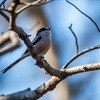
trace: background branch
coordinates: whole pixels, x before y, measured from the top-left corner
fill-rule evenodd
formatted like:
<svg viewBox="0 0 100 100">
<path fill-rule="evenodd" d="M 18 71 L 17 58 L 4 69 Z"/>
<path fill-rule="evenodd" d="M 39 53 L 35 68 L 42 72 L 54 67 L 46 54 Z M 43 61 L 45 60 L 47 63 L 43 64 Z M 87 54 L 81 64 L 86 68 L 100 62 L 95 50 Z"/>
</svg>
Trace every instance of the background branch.
<svg viewBox="0 0 100 100">
<path fill-rule="evenodd" d="M 9 23 L 9 17 L 1 10 L 0 9 L 0 13 Z"/>
<path fill-rule="evenodd" d="M 86 53 L 96 49 L 100 49 L 100 45 L 96 45 L 98 46 L 91 47 L 78 53 L 69 60 L 68 61 L 62 68 L 63 69 L 67 68 L 69 64 L 70 64 L 76 59 L 82 55 Z"/>
<path fill-rule="evenodd" d="M 96 27 L 99 32 L 100 32 L 100 29 L 94 20 L 89 16 L 83 12 L 76 6 L 72 3 L 67 0 L 66 1 L 74 7 L 81 13 L 91 20 L 92 22 Z"/>
<path fill-rule="evenodd" d="M 69 27 L 69 28 L 73 35 L 75 39 L 76 49 L 76 55 L 79 51 L 78 40 L 78 39 L 76 35 L 72 29 L 72 23 Z"/>
<path fill-rule="evenodd" d="M 17 16 L 19 14 L 24 10 L 32 6 L 37 6 L 45 4 L 49 2 L 53 1 L 55 0 L 39 0 L 35 1 L 31 3 L 20 3 L 22 4 L 26 5 L 25 6 L 16 11 Z"/>
<path fill-rule="evenodd" d="M 5 2 L 8 0 L 3 0 L 0 5 L 0 13 L 9 23 L 9 17 L 2 11 L 5 11 L 10 12 L 6 9 L 5 8 Z M 1 8 L 3 5 L 3 9 Z"/>
<path fill-rule="evenodd" d="M 3 0 L 0 5 L 0 9 L 3 5 L 3 8 L 5 8 L 5 2 L 8 0 Z"/>
<path fill-rule="evenodd" d="M 20 42 L 19 42 L 17 34 L 13 31 L 9 31 L 4 33 L 0 36 L 0 56 L 5 54 L 19 47 L 20 46 Z"/>
</svg>

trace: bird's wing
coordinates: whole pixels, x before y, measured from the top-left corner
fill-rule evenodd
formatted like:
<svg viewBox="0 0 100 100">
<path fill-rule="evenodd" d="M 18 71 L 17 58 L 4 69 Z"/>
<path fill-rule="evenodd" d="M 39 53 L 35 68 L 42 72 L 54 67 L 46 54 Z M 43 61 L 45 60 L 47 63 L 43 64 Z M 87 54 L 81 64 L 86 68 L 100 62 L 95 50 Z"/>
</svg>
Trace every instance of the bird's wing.
<svg viewBox="0 0 100 100">
<path fill-rule="evenodd" d="M 32 42 L 33 46 L 38 42 L 40 41 L 42 37 L 40 36 L 36 36 L 33 40 Z M 27 48 L 26 50 L 23 54 L 23 55 L 28 53 L 29 52 Z"/>
<path fill-rule="evenodd" d="M 37 36 L 33 39 L 32 44 L 34 45 L 38 43 L 36 42 L 38 42 L 43 38 L 41 36 Z"/>
</svg>

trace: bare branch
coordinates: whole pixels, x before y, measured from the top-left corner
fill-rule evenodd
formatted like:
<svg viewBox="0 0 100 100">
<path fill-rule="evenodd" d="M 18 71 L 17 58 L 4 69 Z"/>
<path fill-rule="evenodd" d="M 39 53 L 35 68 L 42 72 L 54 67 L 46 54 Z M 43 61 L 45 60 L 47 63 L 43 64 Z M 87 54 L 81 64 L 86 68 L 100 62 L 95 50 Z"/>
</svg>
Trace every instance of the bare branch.
<svg viewBox="0 0 100 100">
<path fill-rule="evenodd" d="M 96 49 L 100 49 L 100 45 L 99 45 L 92 47 L 82 51 L 78 53 L 69 60 L 62 68 L 63 69 L 67 68 L 69 64 L 82 55 L 86 53 Z"/>
<path fill-rule="evenodd" d="M 81 13 L 91 20 L 92 22 L 96 27 L 99 32 L 100 32 L 100 29 L 94 20 L 89 16 L 83 12 L 77 7 L 72 3 L 67 0 L 66 1 L 74 7 Z"/>
<path fill-rule="evenodd" d="M 72 67 L 74 68 L 65 69 L 61 69 L 62 73 L 63 72 L 65 73 L 63 74 L 61 79 L 57 78 L 58 77 L 53 77 L 38 88 L 35 90 L 34 89 L 35 93 L 37 93 L 37 97 L 39 94 L 41 96 L 39 97 L 44 96 L 42 95 L 49 91 L 54 90 L 52 89 L 56 88 L 57 84 L 69 76 L 78 74 L 79 73 L 90 71 L 96 70 L 100 69 L 100 63 L 92 63 L 94 64 L 90 64 L 79 66 L 74 67 L 76 66 Z M 35 98 L 37 99 L 39 98 Z"/>
<path fill-rule="evenodd" d="M 0 9 L 3 5 L 3 8 L 5 8 L 5 2 L 8 0 L 3 0 L 0 5 Z"/>
<path fill-rule="evenodd" d="M 44 2 L 40 4 L 42 5 L 46 4 L 50 2 L 55 1 L 56 0 L 44 0 Z M 38 6 L 38 5 L 37 4 L 37 6 Z"/>
<path fill-rule="evenodd" d="M 16 27 L 16 15 L 15 11 L 19 3 L 19 0 L 13 0 L 7 10 L 10 12 L 9 27 L 9 30 L 14 30 Z"/>
<path fill-rule="evenodd" d="M 0 14 L 9 22 L 9 18 L 4 12 L 0 10 Z"/>
<path fill-rule="evenodd" d="M 0 96 L 0 100 L 13 100 L 11 99 L 16 100 L 36 100 L 43 96 L 43 95 L 49 91 L 53 90 L 60 81 L 60 79 L 56 77 L 52 77 L 51 79 L 43 84 L 35 90 L 31 91 L 30 88 L 26 89 L 26 90 L 11 94 L 7 95 L 2 95 Z"/>
<path fill-rule="evenodd" d="M 24 10 L 32 6 L 37 6 L 45 4 L 49 2 L 51 2 L 51 0 L 50 0 L 39 0 L 35 1 L 31 3 L 22 3 L 20 4 L 25 4 L 25 6 L 18 10 L 16 12 L 17 15 L 23 11 Z M 55 0 L 52 0 L 53 1 Z"/>
<path fill-rule="evenodd" d="M 66 73 L 68 76 L 75 75 L 79 73 L 91 71 L 96 70 L 100 70 L 100 61 L 99 63 L 95 63 L 83 65 L 74 67 L 67 69 L 62 69 L 62 71 L 66 72 Z"/>
<path fill-rule="evenodd" d="M 20 41 L 19 43 L 18 37 L 14 31 L 9 31 L 5 33 L 3 33 L 0 37 L 0 56 L 5 54 L 6 53 L 7 53 L 19 47 L 20 45 Z"/>
<path fill-rule="evenodd" d="M 0 10 L 10 13 L 10 11 L 6 9 L 2 8 L 0 8 Z"/>
<path fill-rule="evenodd" d="M 24 10 L 34 5 L 38 4 L 41 0 L 38 0 L 31 3 L 28 3 L 23 7 L 17 11 L 16 12 L 17 15 L 23 11 Z"/>
<path fill-rule="evenodd" d="M 72 29 L 72 23 L 69 27 L 69 28 L 73 35 L 75 39 L 76 49 L 76 55 L 79 51 L 78 40 L 78 39 L 76 35 Z"/>
<path fill-rule="evenodd" d="M 56 0 L 38 0 L 36 1 L 38 2 L 34 1 L 35 4 L 33 5 L 37 6 L 45 4 Z M 27 5 L 31 3 L 24 2 L 20 2 L 20 4 L 25 5 Z M 32 3 L 33 3 L 33 2 L 32 1 Z"/>
<path fill-rule="evenodd" d="M 50 79 L 35 90 L 31 91 L 30 88 L 26 89 L 26 90 L 11 94 L 7 95 L 2 95 L 1 94 L 0 99 L 4 100 L 3 99 L 9 100 L 13 98 L 14 99 L 20 100 L 25 99 L 29 99 L 36 100 L 43 96 L 44 94 L 50 91 L 51 91 L 56 88 L 57 84 L 69 76 L 78 74 L 79 73 L 85 72 L 89 71 L 96 70 L 100 69 L 100 63 L 92 63 L 94 64 L 89 64 L 80 66 L 72 67 L 74 68 L 65 69 L 61 69 L 61 71 L 65 74 L 61 75 L 63 76 L 60 80 L 59 78 L 54 76 Z"/>
<path fill-rule="evenodd" d="M 8 29 L 14 30 L 24 42 L 27 47 L 29 51 L 31 56 L 35 59 L 36 59 L 37 63 L 36 63 L 40 68 L 44 68 L 46 72 L 53 76 L 52 78 L 36 89 L 37 90 L 32 91 L 29 89 L 14 94 L 8 95 L 5 96 L 5 95 L 0 96 L 0 99 L 4 99 L 8 100 L 9 98 L 9 100 L 13 98 L 14 99 L 19 98 L 20 100 L 25 99 L 31 99 L 36 100 L 42 96 L 49 91 L 53 90 L 55 88 L 57 84 L 66 78 L 71 75 L 74 75 L 78 73 L 85 72 L 89 71 L 96 70 L 100 69 L 100 63 L 91 64 L 79 66 L 67 69 L 65 69 L 70 63 L 82 55 L 88 52 L 93 50 L 98 49 L 100 48 L 100 45 L 93 47 L 87 49 L 82 51 L 83 52 L 79 52 L 74 56 L 63 66 L 61 70 L 58 70 L 51 67 L 48 63 L 42 56 L 38 54 L 36 49 L 33 46 L 33 45 L 29 39 L 27 34 L 26 34 L 22 28 L 18 27 L 17 27 L 15 22 L 16 20 L 16 16 L 20 13 L 27 8 L 28 8 L 34 5 L 36 6 L 40 5 L 45 4 L 46 0 L 39 0 L 35 1 L 32 3 L 25 4 L 25 6 L 21 8 L 21 9 L 16 12 L 15 11 L 18 4 L 20 4 L 19 0 L 13 0 L 13 1 L 9 8 L 8 9 L 9 13 L 10 11 L 11 13 L 9 24 L 10 22 L 10 28 Z M 73 34 L 76 40 L 77 40 L 77 38 L 72 29 L 70 28 L 73 26 L 71 26 L 69 27 Z M 83 13 L 79 10 L 81 13 L 85 15 L 84 13 Z M 78 42 L 75 44 L 78 45 Z M 77 6 L 72 5 L 75 7 Z M 67 0 L 65 1 L 69 2 Z M 76 46 L 77 48 L 79 47 L 77 46 Z M 98 26 L 97 27 L 98 29 Z M 77 50 L 78 52 L 78 49 Z"/>
<path fill-rule="evenodd" d="M 3 0 L 1 4 L 0 5 L 0 13 L 9 23 L 9 17 L 2 11 L 10 12 L 6 9 L 5 8 L 5 2 L 8 0 Z M 3 8 L 1 8 L 2 6 L 3 4 Z"/>
</svg>

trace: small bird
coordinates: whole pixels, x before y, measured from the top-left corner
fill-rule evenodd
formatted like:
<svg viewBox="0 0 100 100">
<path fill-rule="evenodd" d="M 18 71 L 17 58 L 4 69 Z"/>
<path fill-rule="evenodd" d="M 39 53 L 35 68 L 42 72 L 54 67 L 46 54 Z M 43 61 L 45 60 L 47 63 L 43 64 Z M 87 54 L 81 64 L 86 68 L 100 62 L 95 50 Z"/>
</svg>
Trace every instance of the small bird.
<svg viewBox="0 0 100 100">
<path fill-rule="evenodd" d="M 37 52 L 42 55 L 46 54 L 50 47 L 51 41 L 51 33 L 50 28 L 45 27 L 40 29 L 37 31 L 36 37 L 33 39 L 32 43 L 34 48 L 36 48 Z M 2 69 L 2 74 L 5 73 L 12 68 L 19 62 L 25 58 L 29 56 L 30 56 L 30 51 L 29 53 L 28 48 L 22 55 L 22 56 L 10 65 L 6 68 L 3 70 Z"/>
</svg>

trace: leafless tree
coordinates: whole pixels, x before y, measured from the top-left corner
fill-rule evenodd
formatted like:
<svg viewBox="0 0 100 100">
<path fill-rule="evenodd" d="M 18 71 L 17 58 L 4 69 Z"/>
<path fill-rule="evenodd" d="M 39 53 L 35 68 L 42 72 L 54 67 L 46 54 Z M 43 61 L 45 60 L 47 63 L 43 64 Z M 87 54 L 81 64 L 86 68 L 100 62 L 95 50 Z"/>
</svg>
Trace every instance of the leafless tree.
<svg viewBox="0 0 100 100">
<path fill-rule="evenodd" d="M 0 5 L 0 13 L 8 22 L 9 23 L 8 32 L 10 35 L 13 31 L 16 35 L 18 35 L 21 40 L 23 40 L 29 51 L 33 59 L 37 60 L 36 61 L 37 66 L 44 69 L 47 73 L 48 74 L 52 76 L 49 80 L 37 88 L 38 89 L 32 90 L 29 88 L 26 90 L 15 93 L 14 93 L 7 95 L 2 95 L 0 96 L 0 100 L 36 100 L 43 96 L 45 94 L 49 91 L 51 91 L 56 88 L 56 85 L 60 83 L 63 80 L 72 75 L 76 75 L 75 74 L 89 71 L 98 70 L 100 69 L 100 63 L 84 64 L 86 65 L 78 66 L 74 66 L 71 68 L 67 68 L 73 61 L 82 55 L 89 52 L 100 48 L 100 45 L 99 45 L 92 47 L 86 49 L 80 52 L 79 51 L 78 41 L 77 37 L 72 29 L 72 23 L 69 28 L 71 31 L 74 37 L 76 42 L 75 41 L 76 47 L 76 54 L 71 58 L 70 59 L 65 65 L 63 65 L 61 69 L 56 69 L 49 65 L 49 63 L 42 57 L 37 52 L 36 48 L 33 47 L 31 41 L 30 42 L 29 37 L 22 28 L 16 25 L 16 19 L 19 14 L 26 9 L 33 6 L 38 6 L 43 5 L 47 3 L 54 1 L 52 0 L 36 0 L 30 3 L 22 2 L 19 0 L 12 0 L 11 4 L 10 5 L 6 10 L 5 6 L 5 2 L 8 0 L 3 0 L 3 1 Z M 92 21 L 99 31 L 98 25 L 87 15 L 80 10 L 74 5 L 67 0 L 65 1 L 67 2 L 73 6 L 78 10 Z M 16 10 L 16 9 L 18 6 L 19 5 L 25 5 L 20 8 Z M 0 55 L 2 55 L 5 53 L 2 51 L 0 51 Z M 1 39 L 0 39 L 0 44 L 5 40 Z M 9 13 L 10 15 L 9 17 L 5 12 Z M 18 44 L 19 44 L 17 40 L 16 44 Z M 7 51 L 7 52 L 11 50 L 11 49 Z M 16 45 L 18 46 L 20 45 Z"/>
</svg>

